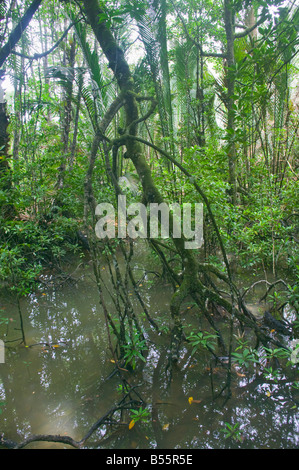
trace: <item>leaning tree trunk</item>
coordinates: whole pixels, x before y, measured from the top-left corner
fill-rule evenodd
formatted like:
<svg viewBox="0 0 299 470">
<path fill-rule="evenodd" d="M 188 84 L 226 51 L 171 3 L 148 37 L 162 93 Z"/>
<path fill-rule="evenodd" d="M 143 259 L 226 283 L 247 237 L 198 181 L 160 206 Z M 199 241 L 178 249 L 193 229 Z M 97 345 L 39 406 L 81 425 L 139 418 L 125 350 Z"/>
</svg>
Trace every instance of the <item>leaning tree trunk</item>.
<svg viewBox="0 0 299 470">
<path fill-rule="evenodd" d="M 84 0 L 84 4 L 86 15 L 108 61 L 109 65 L 115 76 L 124 99 L 124 105 L 126 120 L 126 128 L 125 133 L 119 140 L 126 146 L 128 159 L 129 157 L 134 165 L 143 187 L 143 201 L 147 203 L 162 203 L 163 199 L 153 180 L 150 168 L 142 151 L 142 147 L 136 139 L 138 136 L 138 122 L 140 122 L 138 104 L 138 97 L 135 90 L 135 84 L 128 65 L 122 50 L 117 44 L 111 32 L 105 22 L 99 22 L 98 19 L 102 13 L 97 0 Z M 179 287 L 172 298 L 170 307 L 172 317 L 174 322 L 171 360 L 177 360 L 178 348 L 182 335 L 182 329 L 180 311 L 181 304 L 187 295 L 195 291 L 199 292 L 198 286 L 196 280 L 198 280 L 198 266 L 192 251 L 184 249 L 184 240 L 181 238 L 173 238 L 173 241 L 182 258 L 184 266 L 184 277 Z"/>
</svg>

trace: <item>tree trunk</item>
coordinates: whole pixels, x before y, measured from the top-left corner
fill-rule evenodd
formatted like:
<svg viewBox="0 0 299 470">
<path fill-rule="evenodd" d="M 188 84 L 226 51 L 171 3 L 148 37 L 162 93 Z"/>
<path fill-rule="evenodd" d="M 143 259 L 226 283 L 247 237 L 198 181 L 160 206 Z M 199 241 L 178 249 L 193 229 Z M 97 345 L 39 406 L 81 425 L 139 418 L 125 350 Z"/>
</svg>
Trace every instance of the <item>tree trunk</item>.
<svg viewBox="0 0 299 470">
<path fill-rule="evenodd" d="M 229 0 L 224 0 L 224 16 L 227 46 L 226 57 L 226 74 L 227 96 L 227 141 L 228 139 L 227 149 L 229 172 L 230 193 L 232 204 L 236 204 L 237 189 L 236 180 L 236 157 L 235 134 L 235 100 L 234 96 L 235 88 L 235 67 L 234 44 L 234 14 L 232 2 Z"/>
<path fill-rule="evenodd" d="M 8 161 L 10 157 L 8 152 L 9 148 L 9 135 L 7 130 L 9 122 L 6 106 L 6 102 L 0 102 L 0 190 L 8 194 L 12 187 L 11 170 L 10 166 Z M 14 213 L 14 209 L 12 204 L 4 202 L 5 203 L 1 203 L 0 209 L 0 215 L 5 218 L 11 218 Z"/>
<path fill-rule="evenodd" d="M 139 176 L 143 189 L 143 201 L 146 203 L 163 203 L 163 198 L 154 183 L 150 168 L 142 152 L 140 144 L 134 137 L 137 137 L 139 111 L 137 102 L 134 82 L 128 64 L 125 59 L 123 51 L 117 44 L 110 30 L 104 22 L 99 23 L 98 19 L 102 12 L 98 4 L 97 0 L 84 0 L 84 4 L 86 15 L 108 61 L 110 67 L 113 71 L 124 99 L 124 105 L 126 120 L 126 125 L 127 135 L 130 134 L 130 138 L 125 135 L 123 137 L 127 150 L 127 155 L 132 161 Z M 175 362 L 178 358 L 178 348 L 180 344 L 182 336 L 182 330 L 180 310 L 181 304 L 188 294 L 195 291 L 199 292 L 197 283 L 198 277 L 198 266 L 192 251 L 184 248 L 184 238 L 173 238 L 173 242 L 177 250 L 181 256 L 184 267 L 184 278 L 171 300 L 170 310 L 174 324 L 172 335 L 171 354 L 170 360 Z M 172 224 L 170 220 L 170 228 Z"/>
<path fill-rule="evenodd" d="M 64 181 L 65 173 L 67 165 L 69 149 L 69 140 L 72 118 L 72 109 L 73 87 L 75 71 L 74 68 L 75 64 L 76 46 L 76 42 L 74 35 L 70 42 L 70 46 L 68 49 L 66 45 L 64 64 L 68 69 L 68 77 L 64 92 L 65 96 L 65 104 L 63 112 L 63 125 L 62 132 L 63 152 L 62 161 L 59 170 L 58 181 L 57 183 L 58 191 L 62 190 L 64 185 Z M 60 206 L 59 198 L 59 194 L 56 203 Z"/>
</svg>

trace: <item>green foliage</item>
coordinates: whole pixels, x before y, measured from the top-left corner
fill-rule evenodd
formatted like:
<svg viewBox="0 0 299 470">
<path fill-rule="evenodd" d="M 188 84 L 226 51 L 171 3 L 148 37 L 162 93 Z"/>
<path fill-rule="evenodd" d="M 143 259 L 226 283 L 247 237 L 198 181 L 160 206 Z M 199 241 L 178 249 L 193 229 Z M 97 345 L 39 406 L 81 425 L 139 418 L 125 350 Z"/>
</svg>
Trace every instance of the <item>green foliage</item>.
<svg viewBox="0 0 299 470">
<path fill-rule="evenodd" d="M 3 412 L 3 409 L 2 409 L 6 404 L 6 402 L 1 401 L 0 404 L 0 416 Z"/>
<path fill-rule="evenodd" d="M 201 350 L 207 350 L 205 349 L 215 350 L 217 339 L 217 335 L 204 331 L 192 331 L 186 338 L 193 348 L 191 354 L 192 355 Z"/>
<path fill-rule="evenodd" d="M 290 355 L 289 351 L 281 347 L 275 348 L 268 348 L 264 347 L 264 351 L 266 352 L 267 358 L 270 361 L 275 358 L 278 359 L 288 359 Z"/>
<path fill-rule="evenodd" d="M 266 367 L 263 371 L 263 375 L 266 379 L 275 382 L 273 383 L 278 383 L 281 378 L 281 374 L 280 371 L 271 367 L 267 368 Z"/>
<path fill-rule="evenodd" d="M 127 342 L 123 345 L 124 353 L 125 364 L 131 366 L 135 370 L 138 360 L 146 362 L 143 353 L 147 348 L 146 341 L 140 338 L 138 333 L 135 333 L 133 338 L 126 334 L 126 338 Z"/>
<path fill-rule="evenodd" d="M 250 348 L 245 347 L 245 348 L 240 350 L 240 352 L 234 352 L 232 353 L 232 357 L 240 366 L 248 368 L 250 364 L 255 363 L 257 362 L 257 358 L 255 352 Z M 237 348 L 236 351 L 240 349 L 241 348 Z"/>
<path fill-rule="evenodd" d="M 139 407 L 137 410 L 133 409 L 130 410 L 131 414 L 130 415 L 131 420 L 135 423 L 139 422 L 148 423 L 149 421 L 150 415 L 150 411 L 146 408 Z"/>
<path fill-rule="evenodd" d="M 10 318 L 4 317 L 0 317 L 0 325 L 8 325 L 10 320 L 8 319 Z"/>
<path fill-rule="evenodd" d="M 0 281 L 12 290 L 22 296 L 28 294 L 34 289 L 38 282 L 38 278 L 44 267 L 48 267 L 50 262 L 53 266 L 56 263 L 61 264 L 67 253 L 75 251 L 77 246 L 76 241 L 77 224 L 73 219 L 69 219 L 62 216 L 59 216 L 52 219 L 50 224 L 43 218 L 37 221 L 6 221 L 2 228 L 2 240 L 0 244 Z"/>
<path fill-rule="evenodd" d="M 262 372 L 265 378 L 274 382 L 278 383 L 282 376 L 282 368 L 287 375 L 290 371 L 288 366 L 294 366 L 294 361 L 291 359 L 296 356 L 296 352 L 298 348 L 297 342 L 292 350 L 284 347 L 279 347 L 273 348 L 264 346 L 258 350 L 253 348 L 249 345 L 249 341 L 238 337 L 237 339 L 238 345 L 232 353 L 232 360 L 241 367 L 249 370 L 251 365 L 257 366 Z M 292 378 L 291 380 L 292 384 L 294 382 Z"/>
<path fill-rule="evenodd" d="M 242 442 L 242 434 L 240 428 L 240 424 L 238 423 L 234 424 L 234 425 L 227 422 L 225 422 L 225 428 L 222 428 L 220 431 L 224 434 L 224 438 L 227 439 L 231 439 L 235 441 Z"/>
</svg>

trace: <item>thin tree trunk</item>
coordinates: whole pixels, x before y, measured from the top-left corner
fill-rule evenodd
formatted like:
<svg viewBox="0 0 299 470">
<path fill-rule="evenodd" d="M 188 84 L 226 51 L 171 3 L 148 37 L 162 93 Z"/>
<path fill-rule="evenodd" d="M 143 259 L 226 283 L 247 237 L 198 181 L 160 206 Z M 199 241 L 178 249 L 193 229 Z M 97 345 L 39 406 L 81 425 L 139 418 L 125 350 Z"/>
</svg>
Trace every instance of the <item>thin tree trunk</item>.
<svg viewBox="0 0 299 470">
<path fill-rule="evenodd" d="M 231 201 L 235 206 L 236 202 L 237 191 L 236 176 L 236 157 L 235 134 L 235 100 L 234 96 L 235 88 L 235 68 L 234 45 L 234 14 L 232 2 L 229 0 L 224 0 L 224 16 L 227 46 L 226 57 L 226 73 L 227 95 L 227 141 L 228 139 L 227 151 L 229 170 L 229 177 Z"/>
<path fill-rule="evenodd" d="M 6 192 L 8 195 L 12 187 L 12 180 L 11 169 L 9 164 L 9 160 L 10 156 L 8 152 L 9 150 L 9 137 L 8 130 L 9 120 L 5 101 L 0 102 L 0 190 Z M 7 218 L 11 218 L 14 214 L 14 209 L 12 204 L 8 202 L 2 202 L 0 206 L 0 216 Z"/>
<path fill-rule="evenodd" d="M 62 139 L 63 145 L 63 155 L 61 164 L 59 168 L 59 173 L 57 185 L 59 191 L 63 188 L 64 184 L 64 180 L 68 157 L 69 147 L 69 140 L 72 117 L 72 99 L 73 93 L 74 71 L 76 49 L 76 45 L 75 36 L 74 36 L 71 42 L 69 50 L 65 50 L 65 65 L 69 70 L 68 79 L 66 84 L 65 95 L 65 103 L 63 119 Z"/>
</svg>

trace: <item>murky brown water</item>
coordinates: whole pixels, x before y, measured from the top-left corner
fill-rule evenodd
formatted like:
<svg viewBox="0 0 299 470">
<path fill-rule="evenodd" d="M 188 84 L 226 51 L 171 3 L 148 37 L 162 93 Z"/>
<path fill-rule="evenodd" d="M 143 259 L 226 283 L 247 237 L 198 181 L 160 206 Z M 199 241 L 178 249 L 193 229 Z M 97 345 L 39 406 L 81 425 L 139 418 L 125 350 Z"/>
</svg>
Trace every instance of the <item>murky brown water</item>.
<svg viewBox="0 0 299 470">
<path fill-rule="evenodd" d="M 19 442 L 31 434 L 66 434 L 79 441 L 90 427 L 121 398 L 117 389 L 119 381 L 116 375 L 108 380 L 104 380 L 113 370 L 104 322 L 97 292 L 90 267 L 82 266 L 75 274 L 80 279 L 77 285 L 66 285 L 62 288 L 54 289 L 50 286 L 32 294 L 21 302 L 27 344 L 32 347 L 17 346 L 13 343 L 7 343 L 5 350 L 5 363 L 0 365 L 0 402 L 4 403 L 0 417 L 0 431 L 8 438 Z M 151 410 L 154 406 L 156 421 L 159 425 L 159 432 L 155 428 L 155 423 L 138 423 L 130 431 L 126 425 L 121 427 L 106 444 L 106 448 L 132 448 L 191 449 L 236 447 L 245 448 L 295 448 L 299 443 L 298 416 L 294 400 L 298 399 L 288 380 L 283 378 L 279 385 L 261 378 L 254 380 L 237 369 L 233 375 L 233 397 L 224 405 L 223 398 L 212 401 L 211 382 L 217 392 L 225 381 L 225 372 L 215 366 L 211 379 L 210 359 L 206 356 L 190 358 L 190 350 L 183 346 L 180 361 L 173 374 L 170 386 L 166 387 L 165 367 L 168 339 L 162 337 L 156 338 L 153 332 L 149 332 L 149 337 L 155 340 L 148 352 L 148 361 L 144 368 L 127 376 L 135 384 L 142 384 L 139 391 Z M 152 316 L 159 319 L 168 327 L 170 322 L 167 304 L 171 287 L 149 275 L 147 280 L 143 279 L 141 288 Z M 6 340 L 20 337 L 20 332 L 14 329 L 18 327 L 18 310 L 13 298 L 0 300 L 0 316 L 11 318 Z M 224 439 L 225 422 L 232 424 L 239 423 L 241 434 L 241 442 Z M 99 430 L 87 442 L 88 447 L 98 447 L 103 430 Z M 61 444 L 33 443 L 30 448 L 62 448 Z M 0 325 L 0 339 L 6 334 L 7 325 Z M 136 269 L 144 261 L 143 255 L 136 262 Z M 54 347 L 49 346 L 34 343 L 54 343 Z M 193 396 L 194 402 L 190 404 L 188 398 Z M 192 321 L 191 310 L 188 321 Z"/>
</svg>

